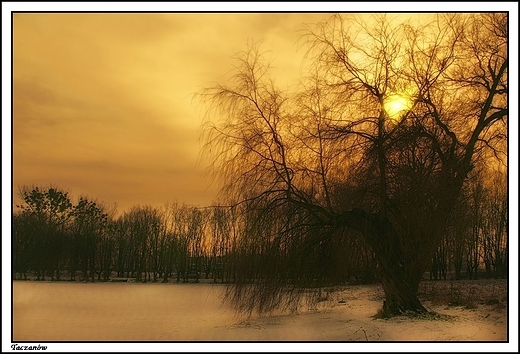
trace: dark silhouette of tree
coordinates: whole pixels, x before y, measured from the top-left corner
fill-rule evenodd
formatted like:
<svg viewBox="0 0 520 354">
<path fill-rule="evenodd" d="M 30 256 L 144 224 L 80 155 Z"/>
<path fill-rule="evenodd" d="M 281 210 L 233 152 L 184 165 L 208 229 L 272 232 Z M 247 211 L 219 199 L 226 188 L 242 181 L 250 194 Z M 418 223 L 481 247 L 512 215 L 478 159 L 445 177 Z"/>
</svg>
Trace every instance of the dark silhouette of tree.
<svg viewBox="0 0 520 354">
<path fill-rule="evenodd" d="M 426 311 L 417 297 L 418 285 L 445 235 L 450 215 L 456 205 L 470 170 L 491 151 L 503 163 L 508 88 L 507 83 L 507 14 L 487 14 L 435 15 L 427 25 L 395 22 L 382 14 L 364 22 L 353 16 L 336 16 L 309 29 L 307 37 L 313 62 L 311 76 L 302 81 L 299 93 L 284 93 L 277 88 L 255 45 L 237 56 L 239 62 L 235 76 L 227 83 L 204 90 L 201 95 L 217 118 L 215 122 L 208 122 L 205 136 L 207 149 L 216 155 L 214 171 L 226 181 L 221 192 L 229 200 L 241 200 L 243 231 L 239 244 L 241 256 L 237 264 L 237 280 L 229 294 L 230 301 L 240 310 L 266 312 L 278 307 L 294 308 L 309 292 L 304 289 L 337 284 L 344 279 L 345 244 L 354 236 L 362 237 L 374 252 L 385 296 L 382 313 L 389 316 L 409 311 Z M 407 96 L 408 104 L 402 111 L 390 113 L 389 102 L 397 95 Z"/>
<path fill-rule="evenodd" d="M 194 207 L 187 205 L 180 205 L 175 203 L 168 206 L 169 214 L 168 223 L 167 227 L 171 253 L 167 257 L 173 261 L 173 266 L 176 271 L 176 281 L 185 283 L 190 281 L 190 275 L 195 282 L 199 282 L 200 273 L 203 269 L 203 260 L 205 252 L 204 239 L 205 241 L 206 213 Z"/>
<path fill-rule="evenodd" d="M 165 241 L 167 234 L 165 214 L 162 209 L 154 208 L 153 211 L 153 215 L 150 226 L 148 251 L 149 255 L 149 269 L 153 274 L 153 281 L 156 282 L 161 273 L 162 267 L 163 269 L 162 263 L 164 259 L 163 253 L 168 249 L 167 245 Z"/>
<path fill-rule="evenodd" d="M 507 257 L 507 247 L 506 243 L 507 237 L 506 229 L 507 221 L 507 190 L 500 172 L 493 171 L 485 177 L 484 172 L 480 172 L 477 176 L 482 182 L 476 184 L 475 193 L 478 193 L 481 200 L 478 209 L 475 213 L 478 217 L 475 221 L 475 225 L 478 230 L 478 255 L 480 262 L 484 267 L 486 277 L 504 277 L 506 274 L 506 263 L 504 262 Z M 477 276 L 476 271 L 473 277 Z"/>
<path fill-rule="evenodd" d="M 132 265 L 132 261 L 131 257 L 133 246 L 130 238 L 129 223 L 125 219 L 124 215 L 123 215 L 114 221 L 113 229 L 117 252 L 115 263 L 115 268 L 118 277 L 124 277 L 126 272 L 126 277 L 130 277 L 133 270 Z"/>
<path fill-rule="evenodd" d="M 115 235 L 116 231 L 116 224 L 113 219 L 113 217 L 109 216 L 107 224 L 99 240 L 98 258 L 99 262 L 98 267 L 100 274 L 102 277 L 103 281 L 109 281 L 112 272 L 115 268 L 116 254 L 116 240 Z"/>
<path fill-rule="evenodd" d="M 465 195 L 467 207 L 465 218 L 459 222 L 466 222 L 466 228 L 463 248 L 465 256 L 467 277 L 474 280 L 479 276 L 478 273 L 484 270 L 487 277 L 495 276 L 500 277 L 506 277 L 507 241 L 507 189 L 505 185 L 504 175 L 498 171 L 487 171 L 483 169 L 474 172 L 469 181 Z"/>
<path fill-rule="evenodd" d="M 45 280 L 45 271 L 49 271 L 51 280 L 60 280 L 62 267 L 65 265 L 67 240 L 66 237 L 67 224 L 71 219 L 72 204 L 69 198 L 68 193 L 53 186 L 48 187 L 31 187 L 25 186 L 20 189 L 19 194 L 23 202 L 19 207 L 25 218 L 29 218 L 31 240 L 34 240 L 36 248 L 32 254 L 34 257 L 34 268 L 37 274 L 37 280 Z"/>
<path fill-rule="evenodd" d="M 13 214 L 12 227 L 12 238 L 13 242 L 12 249 L 13 278 L 28 280 L 27 275 L 29 271 L 35 269 L 37 263 L 38 257 L 41 257 L 41 251 L 38 246 L 42 236 L 38 234 L 39 226 L 33 215 L 26 212 Z"/>
<path fill-rule="evenodd" d="M 129 268 L 135 275 L 136 281 L 140 281 L 145 282 L 149 281 L 149 270 L 153 272 L 158 271 L 158 263 L 154 264 L 157 255 L 156 255 L 159 237 L 164 227 L 164 220 L 163 215 L 159 209 L 148 206 L 135 206 L 121 217 L 123 225 L 119 226 L 121 231 L 125 230 L 118 243 L 122 245 L 128 242 L 128 247 L 125 247 L 131 255 L 129 262 Z M 124 242 L 121 238 L 126 238 Z"/>
<path fill-rule="evenodd" d="M 481 246 L 483 238 L 482 232 L 482 228 L 484 220 L 483 216 L 484 196 L 484 187 L 481 179 L 476 179 L 475 183 L 472 183 L 470 187 L 470 207 L 472 212 L 470 215 L 471 219 L 471 230 L 467 244 L 468 250 L 466 261 L 467 265 L 467 271 L 469 279 L 476 279 L 481 261 Z"/>
<path fill-rule="evenodd" d="M 104 241 L 109 221 L 108 216 L 102 205 L 85 197 L 80 197 L 77 204 L 72 209 L 71 214 L 74 218 L 71 227 L 72 246 L 70 254 L 72 257 L 70 264 L 71 279 L 75 279 L 75 274 L 78 265 L 83 274 L 83 279 L 94 281 L 96 272 L 99 280 L 101 273 L 107 254 L 100 254 L 101 248 L 106 252 Z"/>
<path fill-rule="evenodd" d="M 189 244 L 188 229 L 189 207 L 185 205 L 179 205 L 175 203 L 170 205 L 171 216 L 170 223 L 171 232 L 174 238 L 174 253 L 173 257 L 174 263 L 174 267 L 176 271 L 176 282 L 180 282 L 182 277 L 183 282 L 187 282 L 187 275 L 189 263 Z"/>
<path fill-rule="evenodd" d="M 496 166 L 477 166 L 471 173 L 462 189 L 460 197 L 449 219 L 444 239 L 438 247 L 437 255 L 442 253 L 449 271 L 453 266 L 455 279 L 461 279 L 465 277 L 472 279 L 483 276 L 490 277 L 507 277 L 507 217 L 508 203 L 507 198 L 506 175 L 503 171 L 495 170 Z M 437 259 L 437 277 L 432 273 L 432 278 L 440 278 L 440 264 L 438 255 L 432 260 L 432 272 L 434 271 L 433 266 Z"/>
<path fill-rule="evenodd" d="M 496 277 L 507 277 L 508 265 L 508 203 L 506 182 L 503 174 L 497 173 L 491 181 L 491 187 L 489 193 L 489 202 L 486 214 L 485 233 L 486 237 L 485 248 L 486 252 L 485 257 L 485 261 L 489 268 L 488 273 L 489 271 Z"/>
<path fill-rule="evenodd" d="M 209 271 L 212 271 L 213 279 L 214 283 L 219 281 L 224 282 L 225 272 L 225 258 L 229 253 L 230 248 L 229 241 L 231 237 L 231 212 L 227 209 L 216 206 L 213 206 L 210 210 L 209 223 L 211 242 L 209 248 L 208 275 L 209 277 Z"/>
</svg>

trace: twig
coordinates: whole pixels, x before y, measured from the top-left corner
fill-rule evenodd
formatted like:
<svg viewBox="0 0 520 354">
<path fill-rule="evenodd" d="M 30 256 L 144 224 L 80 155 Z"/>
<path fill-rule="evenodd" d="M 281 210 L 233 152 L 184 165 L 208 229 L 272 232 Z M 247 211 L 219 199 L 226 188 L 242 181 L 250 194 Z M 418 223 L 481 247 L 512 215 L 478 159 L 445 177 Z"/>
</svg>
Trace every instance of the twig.
<svg viewBox="0 0 520 354">
<path fill-rule="evenodd" d="M 367 342 L 369 341 L 365 330 L 362 328 L 363 331 Z"/>
</svg>

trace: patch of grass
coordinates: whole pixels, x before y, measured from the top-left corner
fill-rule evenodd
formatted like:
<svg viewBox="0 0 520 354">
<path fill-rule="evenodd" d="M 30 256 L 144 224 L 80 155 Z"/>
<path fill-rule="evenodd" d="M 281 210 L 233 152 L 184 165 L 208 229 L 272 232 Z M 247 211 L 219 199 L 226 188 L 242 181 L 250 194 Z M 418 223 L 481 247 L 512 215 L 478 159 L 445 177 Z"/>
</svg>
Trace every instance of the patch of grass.
<svg viewBox="0 0 520 354">
<path fill-rule="evenodd" d="M 457 300 L 449 302 L 448 305 L 450 307 L 457 307 L 465 305 L 463 303 L 463 302 L 457 299 Z"/>
<path fill-rule="evenodd" d="M 411 318 L 423 320 L 438 321 L 451 321 L 455 318 L 454 317 L 448 315 L 440 314 L 434 311 L 430 311 L 423 313 L 419 313 L 411 312 L 406 315 Z"/>
<path fill-rule="evenodd" d="M 388 320 L 392 318 L 407 319 L 405 318 L 416 320 L 441 321 L 453 321 L 454 317 L 452 316 L 440 314 L 434 311 L 421 312 L 409 311 L 403 313 L 399 315 L 390 315 L 386 314 L 382 308 L 371 318 L 376 319 L 383 319 Z"/>
<path fill-rule="evenodd" d="M 467 309 L 476 309 L 480 304 L 485 305 L 493 305 L 500 303 L 500 299 L 507 296 L 507 280 L 495 280 L 481 279 L 479 280 L 463 280 L 441 281 L 425 281 L 420 285 L 419 294 L 420 298 L 430 301 L 435 305 L 447 305 L 451 307 L 463 307 Z"/>
<path fill-rule="evenodd" d="M 478 308 L 478 305 L 475 303 L 471 301 L 470 301 L 466 303 L 464 307 L 466 309 L 474 309 Z"/>
<path fill-rule="evenodd" d="M 488 305 L 495 305 L 500 303 L 500 301 L 496 298 L 491 298 L 487 300 L 486 300 L 485 304 Z"/>
<path fill-rule="evenodd" d="M 501 311 L 505 309 L 507 309 L 507 305 L 503 303 L 499 303 L 495 305 L 494 308 L 495 311 Z"/>
<path fill-rule="evenodd" d="M 450 307 L 463 307 L 466 309 L 474 309 L 478 308 L 478 306 L 476 302 L 471 299 L 467 298 L 456 298 L 447 304 Z"/>
</svg>

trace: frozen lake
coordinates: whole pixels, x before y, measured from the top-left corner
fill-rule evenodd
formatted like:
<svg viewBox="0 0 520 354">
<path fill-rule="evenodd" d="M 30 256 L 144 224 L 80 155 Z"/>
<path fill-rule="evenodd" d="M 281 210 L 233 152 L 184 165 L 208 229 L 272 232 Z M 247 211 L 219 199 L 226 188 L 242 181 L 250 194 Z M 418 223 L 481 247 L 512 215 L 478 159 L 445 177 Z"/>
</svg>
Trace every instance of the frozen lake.
<svg viewBox="0 0 520 354">
<path fill-rule="evenodd" d="M 14 318 L 13 325 L 14 339 L 19 341 L 72 340 L 86 341 L 93 340 L 137 340 L 141 341 L 170 340 L 222 340 L 227 328 L 237 321 L 232 311 L 220 303 L 224 288 L 222 285 L 186 284 L 97 283 L 77 283 L 13 282 Z M 220 338 L 214 338 L 217 333 Z"/>
<path fill-rule="evenodd" d="M 475 308 L 452 307 L 425 301 L 425 306 L 443 316 L 440 320 L 429 318 L 395 318 L 388 320 L 376 319 L 372 317 L 381 307 L 383 295 L 380 285 L 351 286 L 331 295 L 327 306 L 319 307 L 320 311 L 304 309 L 298 314 L 246 319 L 237 317 L 231 308 L 221 302 L 225 286 L 216 284 L 104 283 L 83 283 L 15 281 L 13 285 L 13 340 L 37 342 L 54 341 L 197 341 L 362 341 L 507 341 L 507 301 L 505 282 L 484 284 L 480 292 L 490 294 L 489 287 L 496 289 L 499 285 L 504 290 L 499 297 L 500 303 L 491 305 L 480 303 Z"/>
</svg>

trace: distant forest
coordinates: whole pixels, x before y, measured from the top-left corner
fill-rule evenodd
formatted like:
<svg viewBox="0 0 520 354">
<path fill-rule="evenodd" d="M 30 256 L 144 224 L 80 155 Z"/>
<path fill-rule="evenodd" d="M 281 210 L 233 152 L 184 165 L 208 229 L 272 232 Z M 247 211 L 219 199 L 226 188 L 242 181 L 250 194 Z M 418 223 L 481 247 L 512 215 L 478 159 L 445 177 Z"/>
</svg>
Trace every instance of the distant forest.
<svg viewBox="0 0 520 354">
<path fill-rule="evenodd" d="M 236 282 L 236 274 L 249 271 L 256 275 L 255 267 L 261 267 L 262 250 L 249 250 L 250 257 L 246 257 L 251 243 L 246 241 L 259 231 L 251 222 L 253 219 L 244 205 L 238 204 L 233 207 L 214 206 L 202 208 L 187 205 L 167 204 L 163 207 L 135 206 L 117 217 L 114 208 L 108 208 L 102 203 L 86 197 L 73 198 L 67 191 L 55 186 L 44 187 L 24 186 L 18 191 L 23 203 L 17 205 L 12 218 L 12 265 L 13 279 L 27 279 L 30 274 L 35 280 L 108 281 L 115 277 L 133 278 L 139 282 L 197 282 L 201 279 L 210 279 L 214 282 L 231 283 Z M 423 275 L 427 279 L 456 279 L 484 277 L 508 277 L 507 193 L 506 182 L 502 174 L 494 171 L 492 179 L 477 173 L 465 187 L 463 197 L 452 214 L 442 242 L 435 253 L 428 271 Z M 378 267 L 374 253 L 362 238 L 353 233 L 328 258 L 341 253 L 343 268 L 334 270 L 340 283 L 365 283 L 378 281 Z M 326 256 L 322 265 L 316 264 L 317 268 L 327 269 Z"/>
</svg>

